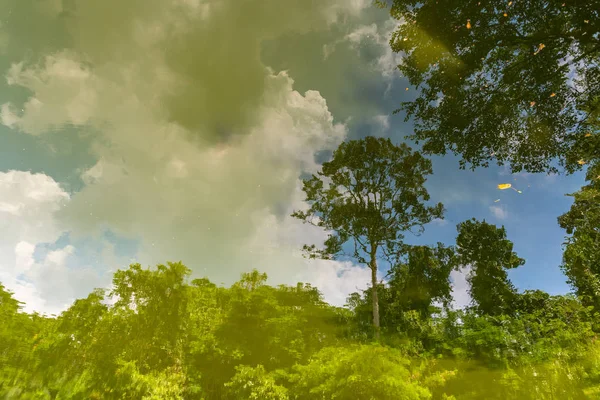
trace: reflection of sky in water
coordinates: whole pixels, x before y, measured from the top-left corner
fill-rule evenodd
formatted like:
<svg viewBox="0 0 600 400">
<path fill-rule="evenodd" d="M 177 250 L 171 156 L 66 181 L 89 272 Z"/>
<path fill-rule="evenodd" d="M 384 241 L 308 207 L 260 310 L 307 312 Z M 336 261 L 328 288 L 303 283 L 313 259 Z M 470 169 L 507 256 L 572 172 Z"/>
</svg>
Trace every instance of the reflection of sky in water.
<svg viewBox="0 0 600 400">
<path fill-rule="evenodd" d="M 11 170 L 31 171 L 27 181 L 0 186 L 0 196 L 29 205 L 31 213 L 0 219 L 5 236 L 0 246 L 0 264 L 8 266 L 0 279 L 17 297 L 40 309 L 59 310 L 74 296 L 84 296 L 94 287 L 110 284 L 110 272 L 137 260 L 147 265 L 182 260 L 197 274 L 228 284 L 253 267 L 267 272 L 274 283 L 312 282 L 321 288 L 329 300 L 342 303 L 348 293 L 366 285 L 370 272 L 336 262 L 308 263 L 296 255 L 302 244 L 324 240 L 324 234 L 288 217 L 293 209 L 301 207 L 303 198 L 297 178 L 308 177 L 307 170 L 327 160 L 344 134 L 335 124 L 346 123 L 346 138 L 355 139 L 369 135 L 386 136 L 397 142 L 411 132 L 412 124 L 403 121 L 403 115 L 390 115 L 402 101 L 414 99 L 414 90 L 406 91 L 406 80 L 390 70 L 395 60 L 387 45 L 390 26 L 385 9 L 350 10 L 334 24 L 327 20 L 326 7 L 342 0 L 328 0 L 303 11 L 305 1 L 293 0 L 289 9 L 270 1 L 273 11 L 251 24 L 230 0 L 199 28 L 197 10 L 173 10 L 163 1 L 109 2 L 94 5 L 75 2 L 68 13 L 50 5 L 12 0 L 0 5 L 0 15 L 10 15 L 2 21 L 0 67 L 5 76 L 13 64 L 22 63 L 22 85 L 8 85 L 5 78 L 0 83 L 0 103 L 10 103 L 17 116 L 36 128 L 35 135 L 18 127 L 0 126 L 0 182 L 12 175 Z M 434 174 L 427 181 L 432 201 L 446 204 L 446 222 L 432 222 L 421 237 L 405 234 L 409 244 L 454 243 L 457 222 L 473 217 L 505 226 L 518 254 L 528 260 L 526 265 L 509 273 L 519 289 L 538 288 L 557 294 L 569 290 L 559 269 L 564 236 L 555 219 L 569 208 L 571 199 L 563 195 L 577 190 L 583 181 L 582 173 L 569 177 L 524 174 L 512 176 L 500 167 L 461 172 L 456 157 L 433 157 Z M 35 242 L 32 257 L 38 269 L 52 271 L 66 293 L 44 289 L 43 274 L 27 275 L 16 262 L 15 248 L 19 242 L 29 242 L 34 229 L 42 230 L 47 241 Z M 38 186 L 52 178 L 72 199 L 55 211 L 54 198 L 27 200 L 26 188 Z M 77 80 L 70 70 L 46 70 L 45 56 L 70 57 L 69 61 L 88 66 L 89 79 Z M 41 98 L 40 109 L 49 108 L 48 114 L 19 111 L 31 96 Z M 47 254 L 64 251 L 63 264 L 53 265 Z M 509 182 L 524 193 L 497 190 L 496 184 Z M 89 123 L 74 126 L 81 114 L 89 115 Z M 53 222 L 37 227 L 38 213 Z M 39 285 L 37 292 L 26 288 L 23 282 Z M 231 33 L 219 28 L 225 22 L 234 27 Z M 464 303 L 464 284 L 456 295 Z"/>
</svg>

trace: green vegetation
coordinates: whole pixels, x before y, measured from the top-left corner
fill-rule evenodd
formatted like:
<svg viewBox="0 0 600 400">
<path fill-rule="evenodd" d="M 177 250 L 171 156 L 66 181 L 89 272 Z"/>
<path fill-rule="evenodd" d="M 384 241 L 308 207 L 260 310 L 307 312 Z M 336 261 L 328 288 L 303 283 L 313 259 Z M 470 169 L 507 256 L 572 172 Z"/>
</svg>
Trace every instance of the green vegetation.
<svg viewBox="0 0 600 400">
<path fill-rule="evenodd" d="M 254 271 L 229 288 L 218 287 L 205 279 L 189 280 L 190 271 L 180 263 L 170 263 L 150 270 L 134 265 L 115 274 L 113 292 L 96 291 L 77 301 L 56 319 L 21 313 L 10 293 L 1 288 L 1 372 L 0 397 L 10 399 L 413 399 L 587 399 L 600 395 L 600 344 L 596 339 L 593 310 L 571 296 L 551 296 L 542 292 L 513 293 L 513 302 L 505 305 L 501 314 L 488 315 L 477 305 L 462 311 L 433 307 L 433 299 L 448 298 L 448 252 L 443 248 L 416 247 L 409 251 L 408 262 L 394 269 L 388 286 L 381 286 L 382 333 L 379 342 L 373 342 L 370 313 L 370 290 L 352 295 L 348 308 L 335 308 L 323 302 L 317 290 L 307 285 L 271 287 L 265 284 L 266 276 Z M 119 296 L 110 306 L 107 300 Z"/>
<path fill-rule="evenodd" d="M 383 257 L 392 264 L 402 252 L 404 232 L 416 228 L 423 231 L 423 225 L 435 218 L 443 218 L 443 204 L 429 207 L 424 204 L 430 197 L 424 186 L 426 174 L 432 174 L 431 162 L 417 152 L 413 153 L 406 143 L 396 147 L 389 139 L 367 138 L 342 143 L 334 153 L 332 161 L 323 163 L 322 171 L 304 181 L 304 190 L 310 207 L 308 211 L 296 211 L 291 215 L 306 222 L 333 232 L 325 242 L 325 249 L 318 250 L 315 245 L 305 245 L 304 249 L 310 258 L 332 259 L 338 256 L 345 256 L 369 267 L 371 271 L 373 322 L 376 338 L 379 334 L 380 321 L 377 285 L 378 258 Z M 353 247 L 351 252 L 346 251 L 342 245 L 351 240 Z"/>
<path fill-rule="evenodd" d="M 460 155 L 462 167 L 488 166 L 493 159 L 501 164 L 509 163 L 513 171 L 541 172 L 558 170 L 554 162 L 557 158 L 566 172 L 581 170 L 580 160 L 588 162 L 599 157 L 600 68 L 600 35 L 599 1 L 539 0 L 500 1 L 494 0 L 441 1 L 435 0 L 390 0 L 392 16 L 403 22 L 391 39 L 392 50 L 406 55 L 398 69 L 420 90 L 417 100 L 402 103 L 400 109 L 406 112 L 407 119 L 414 118 L 416 123 L 413 139 L 423 142 L 423 151 L 429 154 L 443 154 L 450 152 Z"/>
<path fill-rule="evenodd" d="M 430 204 L 425 182 L 432 169 L 430 161 L 406 145 L 372 137 L 344 142 L 317 174 L 303 182 L 308 208 L 292 215 L 329 232 L 323 248 L 305 244 L 306 256 L 314 258 L 352 260 L 372 270 L 370 288 L 350 295 L 344 308 L 326 304 L 318 290 L 307 284 L 268 286 L 267 276 L 254 269 L 229 288 L 216 286 L 208 279 L 191 279 L 191 270 L 179 262 L 146 269 L 137 263 L 114 273 L 112 290 L 95 290 L 55 318 L 21 312 L 21 304 L 0 283 L 0 399 L 96 399 L 433 400 L 517 399 L 522 400 L 600 399 L 600 169 L 599 22 L 597 1 L 475 1 L 393 0 L 391 15 L 404 21 L 391 40 L 393 50 L 407 54 L 400 69 L 420 91 L 417 99 L 401 106 L 417 123 L 413 138 L 424 142 L 423 153 L 442 154 L 449 150 L 462 155 L 462 165 L 488 166 L 491 159 L 510 165 L 514 171 L 554 171 L 557 158 L 568 173 L 588 164 L 587 185 L 574 194 L 574 206 L 558 220 L 568 235 L 562 267 L 576 293 L 557 297 L 538 290 L 519 292 L 509 280 L 507 270 L 524 265 L 502 227 L 473 219 L 458 223 L 456 243 L 412 246 L 404 241 L 406 232 L 421 233 L 427 223 L 443 216 L 443 204 Z M 452 308 L 451 271 L 466 271 L 472 303 L 461 311 Z M 381 262 L 390 267 L 384 283 L 377 275 Z"/>
</svg>

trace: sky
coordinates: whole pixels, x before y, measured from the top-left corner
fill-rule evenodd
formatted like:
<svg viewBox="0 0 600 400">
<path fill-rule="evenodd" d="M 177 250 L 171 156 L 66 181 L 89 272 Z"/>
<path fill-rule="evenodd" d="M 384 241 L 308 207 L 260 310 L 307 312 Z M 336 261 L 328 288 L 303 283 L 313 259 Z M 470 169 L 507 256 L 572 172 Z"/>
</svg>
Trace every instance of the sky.
<svg viewBox="0 0 600 400">
<path fill-rule="evenodd" d="M 348 294 L 366 288 L 371 274 L 362 266 L 345 261 L 306 260 L 301 255 L 302 244 L 321 244 L 327 233 L 290 218 L 291 211 L 306 207 L 300 178 L 316 171 L 342 141 L 374 135 L 400 143 L 413 127 L 401 114 L 391 115 L 401 102 L 416 98 L 416 91 L 395 68 L 403 59 L 388 48 L 390 35 L 399 23 L 368 0 L 144 0 L 91 2 L 84 0 L 0 0 L 0 282 L 25 304 L 24 310 L 56 315 L 97 287 L 110 288 L 112 273 L 133 263 L 149 266 L 180 260 L 198 277 L 205 276 L 217 284 L 229 285 L 254 268 L 267 273 L 271 284 L 311 283 L 319 288 L 328 302 L 342 306 Z M 431 222 L 421 237 L 406 236 L 410 244 L 455 244 L 457 223 L 473 217 L 505 227 L 525 265 L 508 273 L 519 290 L 539 289 L 558 295 L 570 291 L 560 267 L 564 235 L 556 220 L 573 202 L 565 194 L 575 192 L 584 182 L 583 175 L 512 174 L 504 167 L 460 171 L 458 157 L 432 157 L 434 174 L 426 181 L 432 202 L 443 202 L 447 218 Z M 455 305 L 460 307 L 469 301 L 464 273 L 453 273 Z M 499 183 L 510 183 L 524 193 L 497 190 Z"/>
</svg>

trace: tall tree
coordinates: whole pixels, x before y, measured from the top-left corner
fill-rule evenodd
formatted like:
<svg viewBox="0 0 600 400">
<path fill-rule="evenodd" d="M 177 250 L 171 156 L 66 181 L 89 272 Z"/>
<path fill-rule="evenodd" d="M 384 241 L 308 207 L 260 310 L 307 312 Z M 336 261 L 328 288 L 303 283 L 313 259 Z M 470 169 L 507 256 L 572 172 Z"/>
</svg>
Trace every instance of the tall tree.
<svg viewBox="0 0 600 400">
<path fill-rule="evenodd" d="M 559 224 L 569 234 L 563 256 L 563 263 L 562 268 L 568 278 L 571 285 L 576 289 L 576 293 L 586 305 L 595 307 L 600 312 L 600 182 L 596 179 L 600 178 L 600 165 L 595 165 L 588 169 L 586 179 L 590 182 L 578 191 L 570 196 L 574 197 L 574 202 L 569 211 L 558 218 Z"/>
<path fill-rule="evenodd" d="M 315 245 L 305 245 L 304 249 L 310 258 L 332 259 L 346 256 L 368 266 L 371 270 L 373 323 L 377 339 L 380 325 L 377 286 L 378 258 L 384 257 L 393 262 L 401 252 L 405 232 L 417 228 L 417 234 L 423 231 L 423 225 L 435 218 L 443 218 L 443 205 L 425 206 L 430 197 L 424 185 L 427 175 L 432 173 L 431 162 L 405 144 L 394 145 L 389 139 L 370 137 L 364 139 L 344 142 L 335 150 L 332 160 L 323 164 L 321 171 L 304 181 L 303 189 L 310 207 L 305 211 L 295 211 L 292 216 L 331 232 L 324 244 L 324 249 L 317 249 Z M 353 244 L 353 250 L 348 253 L 344 247 L 347 242 Z"/>
<path fill-rule="evenodd" d="M 600 1 L 546 0 L 497 1 L 493 0 L 440 1 L 436 0 L 392 0 L 391 15 L 403 22 L 392 36 L 390 43 L 393 51 L 406 54 L 399 69 L 420 91 L 416 100 L 403 102 L 399 111 L 407 111 L 406 119 L 415 117 L 416 125 L 412 139 L 424 142 L 423 150 L 427 154 L 444 154 L 449 151 L 462 156 L 461 167 L 470 164 L 471 168 L 486 166 L 495 158 L 499 164 L 510 163 L 513 171 L 543 172 L 560 170 L 552 162 L 557 158 L 567 172 L 579 170 L 583 162 L 600 156 L 600 36 Z"/>
<path fill-rule="evenodd" d="M 506 238 L 506 232 L 504 227 L 499 228 L 494 225 L 472 219 L 458 224 L 457 228 L 459 233 L 456 242 L 459 263 L 463 266 L 470 266 L 471 270 L 467 279 L 470 284 L 470 294 L 478 312 L 487 315 L 498 315 L 508 311 L 516 296 L 516 290 L 508 278 L 506 270 L 518 267 L 524 264 L 525 260 L 517 256 L 513 249 L 513 243 Z"/>
</svg>

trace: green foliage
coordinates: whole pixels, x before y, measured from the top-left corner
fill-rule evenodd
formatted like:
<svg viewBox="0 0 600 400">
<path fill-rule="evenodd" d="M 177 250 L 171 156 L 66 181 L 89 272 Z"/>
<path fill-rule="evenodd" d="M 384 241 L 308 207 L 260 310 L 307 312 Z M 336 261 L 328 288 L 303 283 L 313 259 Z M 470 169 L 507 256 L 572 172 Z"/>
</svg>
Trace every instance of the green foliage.
<svg viewBox="0 0 600 400">
<path fill-rule="evenodd" d="M 424 246 L 408 246 L 405 252 L 405 258 L 391 268 L 391 276 L 389 283 L 396 296 L 395 300 L 396 308 L 404 310 L 417 310 L 422 316 L 429 316 L 433 302 L 438 302 L 447 307 L 452 300 L 450 280 L 449 278 L 451 271 L 457 268 L 455 250 L 451 247 L 445 247 L 442 243 L 438 243 L 436 247 Z"/>
<path fill-rule="evenodd" d="M 396 147 L 389 139 L 370 137 L 364 139 L 344 142 L 336 150 L 331 161 L 324 163 L 321 172 L 304 181 L 304 191 L 310 207 L 307 211 L 295 211 L 292 216 L 332 232 L 325 243 L 325 249 L 317 250 L 315 246 L 304 246 L 311 258 L 331 259 L 339 255 L 349 256 L 364 264 L 369 264 L 372 260 L 367 256 L 381 248 L 386 256 L 395 257 L 402 251 L 404 232 L 417 228 L 421 233 L 424 225 L 433 219 L 442 217 L 443 207 L 441 203 L 429 208 L 424 204 L 430 197 L 424 185 L 427 175 L 432 173 L 431 162 L 403 143 Z M 345 253 L 342 247 L 348 240 L 352 242 L 354 250 L 349 254 Z"/>
<path fill-rule="evenodd" d="M 380 284 L 378 290 L 382 320 L 382 331 L 402 335 L 406 338 L 419 339 L 426 348 L 430 347 L 435 338 L 432 315 L 439 312 L 440 308 L 433 306 L 436 302 L 440 305 L 447 307 L 451 300 L 450 272 L 456 267 L 456 259 L 454 249 L 438 243 L 437 247 L 421 246 L 405 246 L 402 256 L 397 264 L 390 269 L 388 282 L 384 285 Z M 361 294 L 355 292 L 349 297 L 347 306 L 355 313 L 354 328 L 365 337 L 369 337 L 369 320 L 372 291 L 370 287 Z"/>
<path fill-rule="evenodd" d="M 600 225 L 600 184 L 598 180 L 600 173 L 600 163 L 589 167 L 586 177 L 589 183 L 570 196 L 574 197 L 574 202 L 569 211 L 561 216 L 558 220 L 561 227 L 565 229 L 569 235 L 564 252 L 562 269 L 569 279 L 569 283 L 575 288 L 578 295 L 585 304 L 593 306 L 600 312 L 600 233 L 598 229 Z"/>
<path fill-rule="evenodd" d="M 228 387 L 228 394 L 230 398 L 239 399 L 274 400 L 289 400 L 288 391 L 284 386 L 277 385 L 275 380 L 272 375 L 267 373 L 265 369 L 261 364 L 254 368 L 246 366 L 239 366 L 235 368 L 237 372 L 230 382 L 226 383 L 225 386 Z"/>
<path fill-rule="evenodd" d="M 406 247 L 403 260 L 392 271 L 389 286 L 380 285 L 385 322 L 381 344 L 364 343 L 370 334 L 368 323 L 368 291 L 350 297 L 351 309 L 334 308 L 323 302 L 320 293 L 309 285 L 271 287 L 266 284 L 266 276 L 254 270 L 230 288 L 220 288 L 203 278 L 188 282 L 189 270 L 178 262 L 147 270 L 136 264 L 115 274 L 112 293 L 97 290 L 78 300 L 55 320 L 22 313 L 11 293 L 0 287 L 2 319 L 1 335 L 0 394 L 6 399 L 315 399 L 429 399 L 433 400 L 518 399 L 535 400 L 596 398 L 600 392 L 600 343 L 593 328 L 597 317 L 592 307 L 587 307 L 574 296 L 552 296 L 540 291 L 517 292 L 503 314 L 484 314 L 475 309 L 459 311 L 432 308 L 434 300 L 443 304 L 448 292 L 446 278 L 462 253 L 440 245 Z M 506 242 L 496 250 L 510 260 L 514 260 Z M 488 230 L 497 234 L 501 243 L 504 234 L 496 228 Z M 169 327 L 156 318 L 163 318 L 171 323 Z M 106 300 L 117 295 L 111 306 Z M 506 258 L 495 256 L 487 261 Z"/>
<path fill-rule="evenodd" d="M 470 284 L 470 293 L 478 312 L 489 315 L 498 315 L 504 313 L 514 300 L 517 291 L 508 279 L 506 270 L 522 266 L 525 261 L 517 256 L 513 251 L 513 243 L 507 239 L 504 227 L 500 228 L 490 224 L 472 219 L 459 224 L 457 228 L 459 233 L 457 239 L 458 259 L 461 266 L 470 266 L 471 270 L 467 279 Z"/>
<path fill-rule="evenodd" d="M 296 367 L 290 377 L 292 398 L 299 400 L 321 398 L 325 399 L 372 400 L 376 399 L 415 400 L 423 400 L 432 398 L 430 392 L 420 383 L 419 378 L 414 372 L 410 362 L 399 350 L 377 345 L 352 345 L 341 348 L 337 347 L 325 348 L 311 359 L 309 364 Z"/>
<path fill-rule="evenodd" d="M 306 194 L 306 201 L 310 206 L 307 211 L 295 211 L 291 216 L 331 232 L 324 244 L 324 249 L 317 249 L 316 245 L 305 245 L 304 249 L 310 258 L 333 259 L 340 256 L 350 257 L 360 263 L 368 265 L 371 270 L 372 304 L 373 325 L 378 338 L 380 328 L 379 305 L 377 290 L 377 259 L 383 256 L 392 264 L 404 250 L 404 232 L 416 229 L 421 234 L 424 224 L 443 216 L 443 205 L 425 206 L 430 197 L 425 187 L 426 175 L 431 174 L 431 162 L 417 152 L 413 152 L 406 144 L 395 145 L 388 139 L 369 137 L 363 139 L 344 142 L 334 151 L 332 160 L 324 163 L 321 171 L 304 181 L 303 189 Z M 342 246 L 351 242 L 354 250 L 348 254 Z"/>
<path fill-rule="evenodd" d="M 420 92 L 416 100 L 402 103 L 401 107 L 416 123 L 413 139 L 423 142 L 423 150 L 430 154 L 444 154 L 449 151 L 462 156 L 461 166 L 487 167 L 494 158 L 499 164 L 509 163 L 515 173 L 525 169 L 530 172 L 557 171 L 552 160 L 557 157 L 566 171 L 573 172 L 581 168 L 577 161 L 583 158 L 588 161 L 600 155 L 598 114 L 600 71 L 597 64 L 600 59 L 598 1 L 569 1 L 559 0 L 481 1 L 393 0 L 390 15 L 403 22 L 390 41 L 392 49 L 405 55 L 399 69 Z"/>
</svg>

